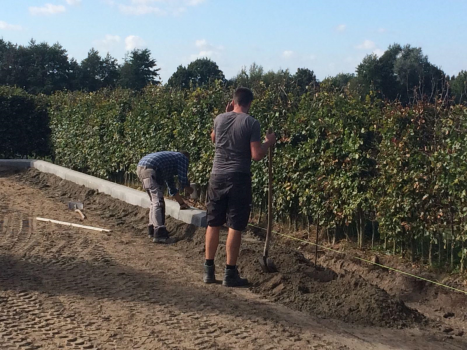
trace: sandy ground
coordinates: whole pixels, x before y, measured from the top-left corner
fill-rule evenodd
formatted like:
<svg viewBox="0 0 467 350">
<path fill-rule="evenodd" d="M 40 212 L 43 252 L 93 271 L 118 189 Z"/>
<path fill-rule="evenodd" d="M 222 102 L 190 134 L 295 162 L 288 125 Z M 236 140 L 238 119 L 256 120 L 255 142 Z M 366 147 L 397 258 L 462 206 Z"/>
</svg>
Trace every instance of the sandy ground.
<svg viewBox="0 0 467 350">
<path fill-rule="evenodd" d="M 129 232 L 116 221 L 104 216 L 106 209 L 94 206 L 92 210 L 85 210 L 88 218 L 82 223 L 77 214 L 68 210 L 66 205 L 46 189 L 40 190 L 21 182 L 18 177 L 6 172 L 0 174 L 0 349 L 285 349 L 467 349 L 467 343 L 463 337 L 449 338 L 425 328 L 388 329 L 347 324 L 336 320 L 323 320 L 272 302 L 246 289 L 229 289 L 218 285 L 203 285 L 201 278 L 201 269 L 179 247 L 154 245 L 141 233 Z M 37 216 L 111 229 L 112 233 L 102 233 L 35 221 Z"/>
</svg>

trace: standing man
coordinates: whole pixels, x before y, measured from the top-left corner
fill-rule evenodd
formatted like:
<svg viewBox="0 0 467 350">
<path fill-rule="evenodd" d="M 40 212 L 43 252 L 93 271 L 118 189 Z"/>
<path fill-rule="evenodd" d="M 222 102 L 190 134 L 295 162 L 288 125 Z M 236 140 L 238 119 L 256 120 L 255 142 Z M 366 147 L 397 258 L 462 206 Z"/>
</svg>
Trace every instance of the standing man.
<svg viewBox="0 0 467 350">
<path fill-rule="evenodd" d="M 170 193 L 180 205 L 180 209 L 189 209 L 189 207 L 180 195 L 174 183 L 174 175 L 178 176 L 179 187 L 189 194 L 193 192 L 187 176 L 189 163 L 189 153 L 184 151 L 180 152 L 163 151 L 145 155 L 139 162 L 137 168 L 137 175 L 143 185 L 143 187 L 147 192 L 151 201 L 148 230 L 149 237 L 156 243 L 166 243 L 169 237 L 165 224 L 165 203 L 163 195 L 164 185 L 164 181 L 167 185 Z"/>
<path fill-rule="evenodd" d="M 215 283 L 215 271 L 214 260 L 219 241 L 219 235 L 220 227 L 226 223 L 229 229 L 226 245 L 227 259 L 223 285 L 231 287 L 248 285 L 247 279 L 241 278 L 236 266 L 240 248 L 242 231 L 247 227 L 251 208 L 252 195 L 251 182 L 251 159 L 259 161 L 266 156 L 268 148 L 274 145 L 276 141 L 275 133 L 267 134 L 265 142 L 261 144 L 261 132 L 259 122 L 248 114 L 253 98 L 253 94 L 251 90 L 241 87 L 236 90 L 232 101 L 226 106 L 226 112 L 217 116 L 214 121 L 214 129 L 211 135 L 211 139 L 215 144 L 215 154 L 213 167 L 209 182 L 207 212 L 207 220 L 208 226 L 206 234 L 204 274 L 204 283 Z"/>
</svg>

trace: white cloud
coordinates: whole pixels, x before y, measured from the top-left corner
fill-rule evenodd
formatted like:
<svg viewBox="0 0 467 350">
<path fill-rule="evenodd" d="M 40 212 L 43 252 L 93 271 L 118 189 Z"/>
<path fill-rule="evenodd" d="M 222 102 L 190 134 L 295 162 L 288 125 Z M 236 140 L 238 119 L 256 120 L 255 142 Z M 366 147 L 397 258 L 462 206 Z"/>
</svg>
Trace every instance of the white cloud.
<svg viewBox="0 0 467 350">
<path fill-rule="evenodd" d="M 104 39 L 93 42 L 95 43 L 107 45 L 112 45 L 116 43 L 119 43 L 121 39 L 118 35 L 108 35 L 110 34 L 106 35 Z"/>
<path fill-rule="evenodd" d="M 290 50 L 287 50 L 283 52 L 282 55 L 285 58 L 289 58 L 293 56 L 294 54 L 294 52 Z"/>
<path fill-rule="evenodd" d="M 381 49 L 377 48 L 379 49 L 376 49 L 372 52 L 379 57 L 381 57 L 384 53 L 385 51 Z"/>
<path fill-rule="evenodd" d="M 141 37 L 133 35 L 131 35 L 125 38 L 125 49 L 129 51 L 136 49 L 140 49 L 144 47 L 145 47 L 145 42 Z"/>
<path fill-rule="evenodd" d="M 104 39 L 92 41 L 94 46 L 99 52 L 104 53 L 110 52 L 119 47 L 120 46 L 121 38 L 117 35 L 109 35 L 109 34 L 104 37 Z"/>
<path fill-rule="evenodd" d="M 344 32 L 346 30 L 347 26 L 344 24 L 342 24 L 336 27 L 336 31 L 340 32 Z"/>
<path fill-rule="evenodd" d="M 131 6 L 123 5 L 119 5 L 119 9 L 121 13 L 129 15 L 138 15 L 153 14 L 161 16 L 167 14 L 163 10 L 158 7 L 145 5 L 146 4 L 140 4 L 142 5 Z"/>
<path fill-rule="evenodd" d="M 62 5 L 55 5 L 48 3 L 41 7 L 29 7 L 29 12 L 33 15 L 49 15 L 61 13 L 66 12 L 66 8 Z"/>
<path fill-rule="evenodd" d="M 67 4 L 71 6 L 80 5 L 82 0 L 66 0 Z"/>
<path fill-rule="evenodd" d="M 194 7 L 199 5 L 205 2 L 207 0 L 131 0 L 127 0 L 127 4 L 120 4 L 119 7 L 120 12 L 125 14 L 132 15 L 144 15 L 148 14 L 161 15 L 165 15 L 170 14 L 176 16 L 186 12 L 187 7 Z M 109 5 L 113 5 L 113 0 L 105 0 Z"/>
<path fill-rule="evenodd" d="M 379 28 L 378 31 L 379 33 L 383 33 L 387 32 L 387 29 L 383 28 Z"/>
<path fill-rule="evenodd" d="M 377 46 L 376 45 L 373 41 L 369 40 L 365 40 L 362 44 L 356 46 L 357 49 L 360 49 L 369 50 L 373 49 Z"/>
<path fill-rule="evenodd" d="M 0 21 L 0 29 L 9 30 L 22 30 L 22 27 L 18 25 L 13 25 L 8 23 L 4 21 Z"/>
<path fill-rule="evenodd" d="M 199 39 L 201 40 L 196 40 L 195 43 L 196 48 L 200 51 L 196 54 L 192 54 L 190 57 L 191 61 L 199 58 L 209 58 L 216 57 L 220 56 L 222 49 L 223 51 L 223 46 L 216 46 L 209 43 L 208 43 L 206 39 Z"/>
<path fill-rule="evenodd" d="M 205 2 L 207 0 L 189 0 L 187 1 L 186 1 L 188 6 L 196 6 L 201 4 Z"/>
</svg>

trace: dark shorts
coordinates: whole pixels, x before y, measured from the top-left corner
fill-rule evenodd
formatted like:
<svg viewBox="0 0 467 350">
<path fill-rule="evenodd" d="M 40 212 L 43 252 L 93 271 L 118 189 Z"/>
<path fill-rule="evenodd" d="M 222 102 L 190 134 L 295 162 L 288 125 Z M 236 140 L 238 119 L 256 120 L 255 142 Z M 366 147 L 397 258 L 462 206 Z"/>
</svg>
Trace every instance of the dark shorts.
<svg viewBox="0 0 467 350">
<path fill-rule="evenodd" d="M 208 189 L 207 218 L 207 224 L 212 227 L 219 227 L 226 223 L 228 227 L 242 232 L 247 226 L 250 214 L 252 200 L 251 177 L 249 174 L 241 173 L 232 173 L 230 174 L 211 174 Z"/>
</svg>

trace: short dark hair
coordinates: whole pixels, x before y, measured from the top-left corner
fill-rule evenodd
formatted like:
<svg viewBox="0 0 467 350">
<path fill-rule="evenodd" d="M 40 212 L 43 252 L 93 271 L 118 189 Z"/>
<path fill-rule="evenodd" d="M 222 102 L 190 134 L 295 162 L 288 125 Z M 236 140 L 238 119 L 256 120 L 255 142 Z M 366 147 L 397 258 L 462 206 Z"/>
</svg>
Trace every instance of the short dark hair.
<svg viewBox="0 0 467 350">
<path fill-rule="evenodd" d="M 253 93 L 251 90 L 245 87 L 240 87 L 236 89 L 236 90 L 233 97 L 234 102 L 238 105 L 245 107 L 252 102 L 254 98 Z"/>
<path fill-rule="evenodd" d="M 189 161 L 190 159 L 190 155 L 188 151 L 182 150 L 178 152 L 184 155 L 188 158 Z"/>
</svg>

